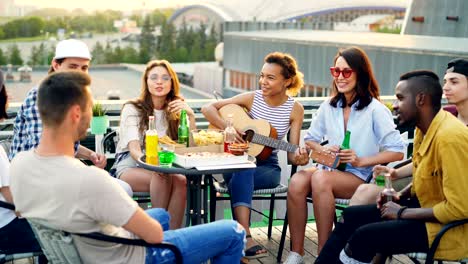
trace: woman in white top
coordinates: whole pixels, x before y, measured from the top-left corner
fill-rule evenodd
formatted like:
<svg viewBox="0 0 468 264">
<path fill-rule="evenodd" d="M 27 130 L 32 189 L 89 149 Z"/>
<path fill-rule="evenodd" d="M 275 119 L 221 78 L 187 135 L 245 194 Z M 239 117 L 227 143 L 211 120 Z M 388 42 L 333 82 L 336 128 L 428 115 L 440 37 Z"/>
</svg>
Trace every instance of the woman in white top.
<svg viewBox="0 0 468 264">
<path fill-rule="evenodd" d="M 24 219 L 17 217 L 14 211 L 0 207 L 0 254 L 7 254 L 31 252 L 40 252 L 41 248 L 37 242 L 33 233 L 27 221 Z M 10 164 L 7 155 L 3 146 L 0 146 L 0 201 L 14 204 L 10 190 Z M 8 96 L 3 81 L 3 74 L 0 70 L 0 121 L 4 119 L 8 118 L 6 111 L 8 104 Z"/>
<path fill-rule="evenodd" d="M 170 229 L 181 228 L 183 215 L 186 203 L 186 178 L 182 175 L 174 174 L 170 175 L 153 172 L 136 166 L 136 160 L 143 155 L 145 131 L 148 127 L 148 116 L 154 115 L 156 120 L 156 128 L 160 137 L 167 135 L 173 139 L 177 139 L 177 129 L 181 110 L 185 109 L 190 122 L 190 129 L 196 129 L 194 112 L 183 99 L 180 93 L 180 85 L 176 74 L 169 62 L 165 60 L 153 60 L 148 63 L 143 75 L 141 93 L 139 98 L 125 103 L 121 113 L 120 130 L 120 137 L 116 152 L 115 176 L 129 183 L 135 192 L 150 192 L 152 206 L 166 209 L 171 215 Z"/>
</svg>

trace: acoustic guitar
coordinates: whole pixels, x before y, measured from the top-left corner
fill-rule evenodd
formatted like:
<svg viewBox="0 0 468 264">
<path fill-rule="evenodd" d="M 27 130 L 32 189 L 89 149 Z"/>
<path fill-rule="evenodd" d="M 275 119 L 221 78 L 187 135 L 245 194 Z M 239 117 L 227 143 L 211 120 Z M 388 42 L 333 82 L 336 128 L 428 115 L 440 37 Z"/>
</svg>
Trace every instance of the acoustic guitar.
<svg viewBox="0 0 468 264">
<path fill-rule="evenodd" d="M 233 114 L 233 126 L 239 131 L 244 133 L 243 139 L 250 143 L 249 146 L 248 154 L 252 156 L 256 156 L 258 159 L 263 160 L 267 159 L 271 154 L 273 149 L 283 150 L 289 152 L 295 152 L 298 147 L 283 140 L 277 140 L 277 132 L 275 128 L 273 128 L 269 122 L 265 120 L 256 119 L 252 119 L 241 106 L 234 104 L 228 104 L 219 109 L 219 113 L 225 120 L 229 114 Z"/>
</svg>

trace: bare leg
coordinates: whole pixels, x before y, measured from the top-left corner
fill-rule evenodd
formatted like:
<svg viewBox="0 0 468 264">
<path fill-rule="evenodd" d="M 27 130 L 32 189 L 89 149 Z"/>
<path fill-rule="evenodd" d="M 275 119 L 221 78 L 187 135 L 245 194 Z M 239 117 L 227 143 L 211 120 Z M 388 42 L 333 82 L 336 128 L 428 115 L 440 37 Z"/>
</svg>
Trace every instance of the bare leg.
<svg viewBox="0 0 468 264">
<path fill-rule="evenodd" d="M 304 256 L 304 249 L 305 229 L 307 218 L 307 196 L 311 191 L 311 176 L 315 170 L 307 170 L 309 171 L 302 170 L 295 174 L 291 179 L 289 186 L 287 198 L 287 206 L 289 229 L 292 246 L 291 250 Z"/>
<path fill-rule="evenodd" d="M 169 175 L 160 174 L 140 168 L 129 168 L 124 171 L 121 176 L 120 179 L 126 182 L 131 186 L 133 191 L 140 192 L 150 192 L 152 206 L 158 208 L 163 208 L 167 210 L 171 189 L 172 181 Z"/>
<path fill-rule="evenodd" d="M 335 197 L 344 198 L 350 198 L 358 186 L 363 183 L 363 180 L 353 175 L 354 174 L 338 171 L 330 171 L 318 170 L 313 175 L 311 182 L 314 212 L 316 221 L 318 238 L 318 255 L 329 237 L 332 231 L 334 215 L 335 215 Z"/>
<path fill-rule="evenodd" d="M 234 209 L 235 220 L 238 221 L 239 224 L 243 226 L 246 231 L 246 236 L 251 235 L 249 225 L 249 224 L 251 209 L 245 206 L 236 206 Z M 248 237 L 247 240 L 246 248 L 248 249 L 258 244 L 250 237 Z M 257 251 L 257 254 L 265 253 L 267 251 L 264 249 Z"/>
<path fill-rule="evenodd" d="M 177 229 L 181 227 L 186 205 L 186 177 L 182 175 L 175 174 L 171 174 L 170 177 L 172 177 L 172 188 L 171 195 L 169 201 L 168 207 L 167 209 L 171 217 L 170 225 L 170 229 Z"/>
<path fill-rule="evenodd" d="M 375 204 L 376 202 L 377 197 L 382 188 L 374 184 L 362 184 L 357 188 L 355 192 L 351 198 L 349 205 L 360 205 Z"/>
<path fill-rule="evenodd" d="M 140 168 L 129 168 L 124 171 L 120 177 L 120 179 L 128 183 L 131 187 L 133 191 L 138 192 L 149 192 L 149 187 L 151 180 L 152 174 L 154 174 L 150 171 Z"/>
<path fill-rule="evenodd" d="M 159 208 L 163 208 L 168 210 L 169 201 L 172 194 L 172 186 L 173 178 L 167 174 L 163 174 L 153 173 L 152 176 L 150 186 L 151 201 L 152 207 Z"/>
</svg>

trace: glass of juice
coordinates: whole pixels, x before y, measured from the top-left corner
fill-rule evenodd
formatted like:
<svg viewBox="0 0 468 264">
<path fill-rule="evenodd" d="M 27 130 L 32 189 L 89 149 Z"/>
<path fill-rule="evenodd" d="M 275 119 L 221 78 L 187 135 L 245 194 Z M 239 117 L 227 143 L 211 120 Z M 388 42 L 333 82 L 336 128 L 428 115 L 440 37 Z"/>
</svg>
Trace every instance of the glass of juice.
<svg viewBox="0 0 468 264">
<path fill-rule="evenodd" d="M 172 167 L 172 163 L 174 162 L 175 158 L 174 149 L 175 151 L 175 145 L 165 144 L 160 144 L 159 146 L 160 148 L 158 153 L 159 161 L 159 166 L 164 167 Z"/>
</svg>

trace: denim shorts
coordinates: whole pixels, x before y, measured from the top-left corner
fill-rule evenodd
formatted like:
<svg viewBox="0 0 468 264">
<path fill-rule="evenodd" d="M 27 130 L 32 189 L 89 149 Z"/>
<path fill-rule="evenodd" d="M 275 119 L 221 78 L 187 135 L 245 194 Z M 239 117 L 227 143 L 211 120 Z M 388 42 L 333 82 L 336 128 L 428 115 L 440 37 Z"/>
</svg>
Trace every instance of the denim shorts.
<svg viewBox="0 0 468 264">
<path fill-rule="evenodd" d="M 115 169 L 115 176 L 116 178 L 120 178 L 120 177 L 125 170 L 131 168 L 136 168 L 137 166 L 137 165 L 136 161 L 132 158 L 130 154 L 129 154 L 124 157 L 117 163 L 113 166 L 113 169 Z"/>
</svg>

